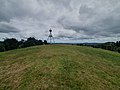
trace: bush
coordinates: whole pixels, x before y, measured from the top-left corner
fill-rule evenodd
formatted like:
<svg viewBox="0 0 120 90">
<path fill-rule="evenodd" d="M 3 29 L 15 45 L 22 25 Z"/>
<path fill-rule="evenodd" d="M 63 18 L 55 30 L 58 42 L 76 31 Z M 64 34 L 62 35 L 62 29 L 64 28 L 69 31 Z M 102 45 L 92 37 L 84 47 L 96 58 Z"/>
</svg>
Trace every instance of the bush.
<svg viewBox="0 0 120 90">
<path fill-rule="evenodd" d="M 44 42 L 44 44 L 48 44 L 46 40 L 44 40 L 43 44 Z"/>
<path fill-rule="evenodd" d="M 5 51 L 5 47 L 4 44 L 0 43 L 0 52 L 1 52 Z"/>
<path fill-rule="evenodd" d="M 117 51 L 120 53 L 120 46 Z"/>
<path fill-rule="evenodd" d="M 7 50 L 11 50 L 19 48 L 18 47 L 18 40 L 14 39 L 16 38 L 13 38 L 9 39 L 5 39 L 3 43 L 4 43 L 6 51 Z"/>
<path fill-rule="evenodd" d="M 45 39 L 44 42 L 42 40 L 38 40 L 33 37 L 29 37 L 29 39 L 28 37 L 26 41 L 22 39 L 21 41 L 16 40 L 18 39 L 12 38 L 8 38 L 3 41 L 0 41 L 0 52 L 11 50 L 15 49 L 28 47 L 32 46 L 39 45 L 47 44 L 47 42 Z"/>
</svg>

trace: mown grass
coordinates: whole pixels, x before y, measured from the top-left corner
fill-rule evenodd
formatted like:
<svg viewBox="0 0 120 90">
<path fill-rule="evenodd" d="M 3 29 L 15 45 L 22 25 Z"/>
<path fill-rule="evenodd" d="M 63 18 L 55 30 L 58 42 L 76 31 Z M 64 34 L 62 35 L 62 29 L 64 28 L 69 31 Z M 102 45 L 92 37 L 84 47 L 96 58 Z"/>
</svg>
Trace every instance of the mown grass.
<svg viewBox="0 0 120 90">
<path fill-rule="evenodd" d="M 4 52 L 0 53 L 0 90 L 120 90 L 120 54 L 114 52 L 98 49 L 96 49 L 88 47 L 84 47 L 68 45 L 49 45 L 45 46 L 38 46 L 21 49 Z"/>
</svg>

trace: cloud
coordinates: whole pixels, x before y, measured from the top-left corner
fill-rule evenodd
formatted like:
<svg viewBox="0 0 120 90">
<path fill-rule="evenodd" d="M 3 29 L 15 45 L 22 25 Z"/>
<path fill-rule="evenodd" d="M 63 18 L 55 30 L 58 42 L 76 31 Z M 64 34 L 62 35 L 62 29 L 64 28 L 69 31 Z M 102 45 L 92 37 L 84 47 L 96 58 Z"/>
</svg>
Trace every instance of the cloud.
<svg viewBox="0 0 120 90">
<path fill-rule="evenodd" d="M 11 26 L 4 23 L 0 23 L 0 33 L 18 33 L 19 32 L 17 28 Z"/>
<path fill-rule="evenodd" d="M 51 27 L 53 30 L 54 36 L 58 42 L 64 38 L 65 39 L 69 42 L 71 42 L 75 40 L 78 42 L 85 41 L 83 42 L 90 41 L 106 41 L 104 40 L 109 41 L 109 40 L 114 41 L 115 39 L 112 38 L 120 39 L 120 8 L 120 1 L 118 0 L 102 0 L 98 1 L 94 0 L 18 0 L 0 0 L 0 34 L 2 34 L 0 38 L 10 36 L 12 34 L 9 34 L 10 32 L 15 33 L 18 35 L 13 37 L 17 37 L 19 36 L 25 38 L 26 38 L 30 36 L 35 36 L 33 37 L 39 38 L 46 39 L 49 33 L 48 31 Z M 8 33 L 4 37 L 3 33 Z"/>
<path fill-rule="evenodd" d="M 91 37 L 92 36 L 99 37 L 97 38 L 102 37 L 111 37 L 115 35 L 116 33 L 120 33 L 120 22 L 119 24 L 120 20 L 119 18 L 120 16 L 120 10 L 119 12 L 118 8 L 120 4 L 120 2 L 116 0 L 117 1 L 108 1 L 108 0 L 104 2 L 103 0 L 99 1 L 92 0 L 92 5 L 88 0 L 88 3 L 86 4 L 81 4 L 80 8 L 79 9 L 79 15 L 77 20 L 73 18 L 68 18 L 70 17 L 65 16 L 59 19 L 58 22 L 59 23 L 66 29 L 71 29 L 79 33 L 81 31 L 83 31 L 86 35 Z M 112 4 L 113 3 L 117 6 L 113 6 Z"/>
</svg>

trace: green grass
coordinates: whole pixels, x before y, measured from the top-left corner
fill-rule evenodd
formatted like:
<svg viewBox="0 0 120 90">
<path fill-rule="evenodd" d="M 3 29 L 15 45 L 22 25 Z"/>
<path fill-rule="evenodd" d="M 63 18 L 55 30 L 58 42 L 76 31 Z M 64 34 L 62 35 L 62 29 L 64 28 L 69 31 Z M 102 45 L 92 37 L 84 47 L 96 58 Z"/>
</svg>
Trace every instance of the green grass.
<svg viewBox="0 0 120 90">
<path fill-rule="evenodd" d="M 96 49 L 88 47 L 84 47 L 68 45 L 50 45 L 44 46 L 38 46 L 21 49 L 4 52 L 0 53 L 0 90 L 120 90 L 120 54 L 113 52 L 100 49 Z"/>
</svg>

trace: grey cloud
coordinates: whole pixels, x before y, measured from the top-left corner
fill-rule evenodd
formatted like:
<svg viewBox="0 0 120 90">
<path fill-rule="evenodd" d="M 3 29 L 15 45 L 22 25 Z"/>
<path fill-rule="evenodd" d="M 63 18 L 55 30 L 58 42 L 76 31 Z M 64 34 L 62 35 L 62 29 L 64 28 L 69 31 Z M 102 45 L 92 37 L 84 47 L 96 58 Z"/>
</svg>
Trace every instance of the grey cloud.
<svg viewBox="0 0 120 90">
<path fill-rule="evenodd" d="M 60 34 L 56 37 L 54 38 L 58 39 L 67 38 L 67 39 L 72 40 L 84 40 L 91 39 L 95 39 L 92 37 L 85 37 L 87 36 L 81 37 L 77 37 L 72 35 L 66 34 Z"/>
<path fill-rule="evenodd" d="M 38 14 L 44 14 L 44 11 L 43 11 L 39 9 L 38 10 L 39 6 L 37 0 L 31 1 L 33 0 L 18 0 L 20 1 L 16 0 L 0 0 L 0 21 L 9 21 L 14 18 L 21 18 L 30 17 L 30 18 L 34 17 L 34 18 L 39 16 L 35 16 Z"/>
<path fill-rule="evenodd" d="M 84 17 L 86 19 L 87 18 L 88 19 L 94 17 L 94 15 L 97 13 L 94 11 L 95 10 L 91 8 L 86 5 L 81 5 L 80 10 L 79 8 L 80 19 L 83 19 L 84 21 Z"/>
<path fill-rule="evenodd" d="M 54 6 L 57 7 L 59 8 L 57 9 L 65 8 L 69 10 L 71 10 L 72 9 L 70 5 L 71 0 L 48 0 L 53 3 L 54 3 Z"/>
<path fill-rule="evenodd" d="M 19 32 L 18 29 L 9 25 L 4 24 L 0 24 L 0 33 L 18 33 Z"/>
<path fill-rule="evenodd" d="M 116 0 L 116 2 L 114 0 L 114 4 L 116 4 L 116 8 L 115 6 L 111 6 L 111 1 L 107 1 L 106 4 L 106 6 L 102 6 L 98 4 L 97 1 L 96 2 L 95 8 L 93 4 L 92 8 L 90 4 L 90 6 L 86 4 L 81 5 L 79 11 L 79 17 L 78 21 L 75 21 L 74 18 L 72 18 L 64 17 L 59 19 L 58 22 L 59 23 L 63 26 L 63 28 L 67 29 L 71 29 L 79 33 L 81 32 L 79 31 L 82 31 L 87 35 L 91 37 L 91 36 L 95 36 L 96 37 L 97 35 L 98 39 L 100 37 L 110 37 L 115 36 L 116 33 L 120 33 L 120 12 L 117 7 L 118 7 L 119 4 L 120 6 L 120 2 L 118 3 L 116 3 L 118 1 Z M 102 2 L 100 3 L 104 5 L 104 1 L 100 1 Z M 97 3 L 98 5 L 97 7 Z"/>
<path fill-rule="evenodd" d="M 56 37 L 59 38 L 72 38 L 74 37 L 68 34 L 60 34 Z"/>
<path fill-rule="evenodd" d="M 22 18 L 22 19 L 26 17 L 31 18 L 33 18 L 41 20 L 54 19 L 53 15 L 54 16 L 57 17 L 58 14 L 60 14 L 60 12 L 66 10 L 64 9 L 71 10 L 70 4 L 70 0 L 44 0 L 45 1 L 41 0 L 18 0 L 20 1 L 16 0 L 0 0 L 0 21 L 10 21 L 10 19 L 15 18 Z"/>
</svg>

